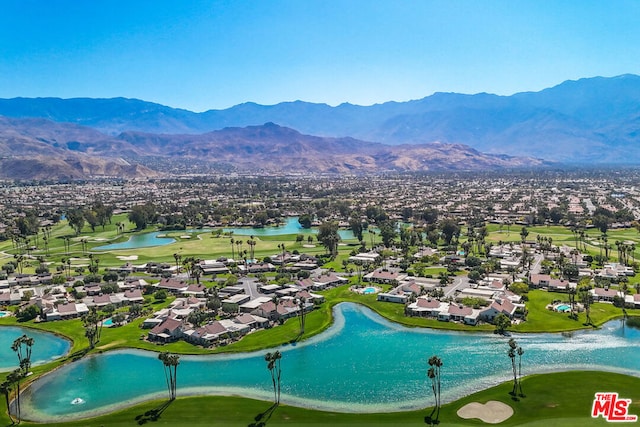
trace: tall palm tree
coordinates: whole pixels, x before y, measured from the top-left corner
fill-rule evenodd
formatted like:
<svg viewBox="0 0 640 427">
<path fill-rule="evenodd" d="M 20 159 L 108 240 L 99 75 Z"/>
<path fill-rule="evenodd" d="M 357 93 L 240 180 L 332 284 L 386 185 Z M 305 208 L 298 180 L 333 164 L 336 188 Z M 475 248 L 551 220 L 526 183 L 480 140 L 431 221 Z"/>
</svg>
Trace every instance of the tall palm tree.
<svg viewBox="0 0 640 427">
<path fill-rule="evenodd" d="M 15 403 L 15 412 L 16 418 L 19 423 L 21 415 L 20 394 L 20 381 L 22 380 L 23 376 L 21 369 L 16 369 L 7 375 L 6 379 L 8 383 L 13 384 L 16 391 L 14 403 Z M 8 408 L 10 412 L 10 408 L 8 407 Z"/>
<path fill-rule="evenodd" d="M 305 306 L 305 302 L 303 298 L 299 298 L 298 302 L 299 310 L 299 319 L 300 329 L 299 336 L 301 337 L 304 333 L 305 329 L 306 315 Z"/>
<path fill-rule="evenodd" d="M 278 248 L 281 249 L 282 253 L 281 262 L 281 271 L 284 271 L 285 263 L 286 248 L 284 243 L 280 244 L 278 244 Z"/>
<path fill-rule="evenodd" d="M 572 319 L 576 318 L 575 309 L 575 299 L 577 292 L 576 288 L 570 287 L 569 286 L 568 291 L 570 307 L 570 316 L 568 316 Z"/>
<path fill-rule="evenodd" d="M 520 394 L 520 396 L 524 396 L 522 389 L 522 383 L 521 385 L 522 375 L 522 357 L 524 353 L 524 351 L 521 346 L 518 346 L 517 351 L 516 349 L 518 356 L 518 382 Z"/>
<path fill-rule="evenodd" d="M 15 422 L 12 417 L 11 411 L 10 408 L 10 401 L 9 397 L 11 392 L 11 383 L 7 378 L 7 380 L 1 383 L 0 384 L 0 393 L 4 395 L 5 397 L 6 405 L 7 409 L 7 413 L 12 424 L 16 423 Z"/>
<path fill-rule="evenodd" d="M 254 236 L 250 236 L 250 239 L 247 240 L 247 244 L 249 245 L 250 249 L 250 257 L 252 261 L 255 259 L 254 256 L 254 248 L 256 244 L 256 242 L 253 237 Z"/>
<path fill-rule="evenodd" d="M 427 372 L 427 376 L 431 379 L 432 385 L 432 390 L 434 394 L 436 415 L 435 420 L 439 419 L 439 415 L 441 403 L 441 368 L 443 364 L 441 359 L 435 355 L 428 359 L 428 363 L 430 367 Z"/>
<path fill-rule="evenodd" d="M 270 372 L 274 391 L 274 402 L 276 405 L 280 403 L 281 376 L 281 359 L 282 355 L 278 350 L 273 353 L 269 352 L 265 355 L 265 360 L 267 363 L 267 367 Z"/>
<path fill-rule="evenodd" d="M 232 252 L 232 259 L 235 259 L 235 255 L 234 248 L 235 241 L 233 237 L 231 237 L 230 241 Z"/>
<path fill-rule="evenodd" d="M 19 364 L 22 370 L 23 375 L 27 375 L 31 366 L 31 357 L 32 347 L 34 343 L 34 339 L 25 334 L 13 341 L 11 348 L 16 353 L 19 360 Z"/>
<path fill-rule="evenodd" d="M 508 343 L 509 347 L 507 354 L 511 361 L 513 377 L 513 388 L 511 393 L 514 397 L 517 393 L 518 381 L 516 364 L 515 360 L 517 348 L 517 344 L 515 339 L 511 338 Z"/>
<path fill-rule="evenodd" d="M 158 359 L 163 362 L 164 371 L 168 389 L 169 393 L 170 401 L 174 401 L 176 397 L 177 383 L 177 367 L 179 364 L 179 355 L 170 353 L 167 351 L 158 355 Z"/>
<path fill-rule="evenodd" d="M 97 312 L 96 308 L 92 307 L 88 313 L 84 315 L 82 319 L 85 330 L 85 336 L 88 340 L 90 349 L 93 349 L 95 347 L 96 343 L 100 341 L 101 330 L 102 326 L 102 318 Z"/>
<path fill-rule="evenodd" d="M 175 253 L 173 255 L 176 265 L 176 273 L 180 273 L 180 265 L 182 258 L 181 254 Z"/>
</svg>

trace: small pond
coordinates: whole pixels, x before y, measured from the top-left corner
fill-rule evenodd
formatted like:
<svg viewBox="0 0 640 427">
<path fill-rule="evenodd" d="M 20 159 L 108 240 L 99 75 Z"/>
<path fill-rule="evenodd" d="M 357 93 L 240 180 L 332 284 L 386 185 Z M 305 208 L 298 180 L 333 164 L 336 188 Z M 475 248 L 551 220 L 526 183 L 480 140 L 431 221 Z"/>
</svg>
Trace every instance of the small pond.
<svg viewBox="0 0 640 427">
<path fill-rule="evenodd" d="M 7 371 L 17 368 L 19 364 L 17 356 L 15 352 L 10 349 L 14 340 L 25 334 L 34 339 L 34 343 L 32 347 L 32 354 L 31 359 L 33 365 L 44 363 L 66 355 L 70 348 L 70 342 L 67 340 L 56 335 L 32 329 L 12 326 L 0 326 L 0 372 Z"/>
<path fill-rule="evenodd" d="M 233 232 L 234 235 L 252 236 L 274 236 L 292 234 L 300 234 L 307 235 L 319 233 L 317 227 L 306 229 L 301 226 L 298 221 L 298 217 L 287 217 L 283 226 L 268 226 L 261 228 L 240 227 L 230 228 L 224 228 L 223 232 Z M 354 239 L 354 236 L 351 230 L 339 230 L 338 233 L 342 239 Z"/>
<path fill-rule="evenodd" d="M 162 237 L 166 235 L 166 232 L 151 232 L 149 233 L 137 234 L 130 237 L 128 241 L 124 242 L 105 245 L 93 248 L 93 250 L 104 251 L 130 249 L 135 249 L 149 247 L 166 245 L 175 242 L 175 239 L 167 237 Z"/>
</svg>

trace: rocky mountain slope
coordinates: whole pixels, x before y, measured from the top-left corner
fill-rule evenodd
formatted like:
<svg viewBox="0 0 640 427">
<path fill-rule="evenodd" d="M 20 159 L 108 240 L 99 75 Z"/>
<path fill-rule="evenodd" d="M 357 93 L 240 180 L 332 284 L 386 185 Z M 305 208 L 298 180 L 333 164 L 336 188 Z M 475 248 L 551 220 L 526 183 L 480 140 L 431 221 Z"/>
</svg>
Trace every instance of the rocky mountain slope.
<svg viewBox="0 0 640 427">
<path fill-rule="evenodd" d="M 138 177 L 150 177 L 163 175 L 172 163 L 192 161 L 190 173 L 199 173 L 203 164 L 214 164 L 223 170 L 281 173 L 377 173 L 387 171 L 466 170 L 526 167 L 539 166 L 546 163 L 538 159 L 483 154 L 464 145 L 439 143 L 395 146 L 365 142 L 350 138 L 333 138 L 305 135 L 294 130 L 271 123 L 241 128 L 229 128 L 202 134 L 155 134 L 139 132 L 124 132 L 117 136 L 110 136 L 80 125 L 58 123 L 43 119 L 16 119 L 0 118 L 0 177 L 16 179 L 76 179 L 107 176 Z"/>
</svg>

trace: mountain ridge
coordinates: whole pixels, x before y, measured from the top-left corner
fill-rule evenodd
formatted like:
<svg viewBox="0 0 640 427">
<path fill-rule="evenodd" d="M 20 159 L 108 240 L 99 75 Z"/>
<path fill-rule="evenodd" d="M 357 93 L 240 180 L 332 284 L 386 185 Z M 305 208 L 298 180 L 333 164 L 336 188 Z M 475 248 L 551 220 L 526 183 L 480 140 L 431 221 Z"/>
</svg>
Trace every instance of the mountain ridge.
<svg viewBox="0 0 640 427">
<path fill-rule="evenodd" d="M 15 117 L 43 117 L 60 122 L 67 122 L 91 127 L 112 137 L 130 131 L 164 134 L 201 134 L 230 127 L 258 126 L 270 122 L 310 135 L 335 138 L 346 137 L 391 145 L 439 142 L 465 144 L 483 153 L 502 153 L 513 156 L 544 158 L 555 162 L 578 163 L 640 162 L 640 75 L 626 74 L 614 77 L 592 77 L 566 81 L 538 92 L 521 92 L 508 96 L 485 93 L 467 94 L 440 92 L 419 99 L 403 102 L 392 101 L 366 106 L 344 103 L 334 107 L 325 104 L 296 101 L 267 105 L 248 102 L 225 109 L 196 113 L 135 99 L 121 98 L 100 99 L 84 98 L 63 99 L 57 98 L 24 98 L 0 99 L 0 115 Z"/>
<path fill-rule="evenodd" d="M 270 123 L 258 126 L 230 127 L 202 134 L 156 134 L 133 131 L 124 132 L 117 136 L 104 135 L 91 128 L 78 125 L 53 122 L 46 119 L 9 119 L 0 117 L 0 155 L 4 163 L 0 162 L 0 178 L 23 179 L 78 179 L 113 176 L 134 177 L 154 177 L 164 175 L 163 170 L 173 170 L 176 162 L 185 164 L 186 173 L 203 173 L 216 168 L 221 171 L 280 173 L 345 173 L 368 174 L 389 171 L 464 170 L 533 167 L 548 164 L 539 159 L 499 156 L 481 153 L 461 144 L 432 144 L 391 146 L 357 140 L 351 137 L 333 138 L 305 135 L 293 129 Z"/>
</svg>

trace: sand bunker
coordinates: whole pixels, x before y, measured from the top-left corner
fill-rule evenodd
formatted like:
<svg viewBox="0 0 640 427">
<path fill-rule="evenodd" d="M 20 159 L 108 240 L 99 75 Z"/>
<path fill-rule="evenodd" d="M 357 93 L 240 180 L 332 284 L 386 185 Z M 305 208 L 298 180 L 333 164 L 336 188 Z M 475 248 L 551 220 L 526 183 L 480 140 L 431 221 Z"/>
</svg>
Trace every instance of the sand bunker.
<svg viewBox="0 0 640 427">
<path fill-rule="evenodd" d="M 123 261 L 131 261 L 139 259 L 137 255 L 132 255 L 130 256 L 117 256 L 117 258 Z"/>
<path fill-rule="evenodd" d="M 458 416 L 465 419 L 477 418 L 486 423 L 496 424 L 505 421 L 513 415 L 514 411 L 509 405 L 498 401 L 490 401 L 485 404 L 476 402 L 470 403 L 464 406 L 457 411 Z"/>
</svg>

